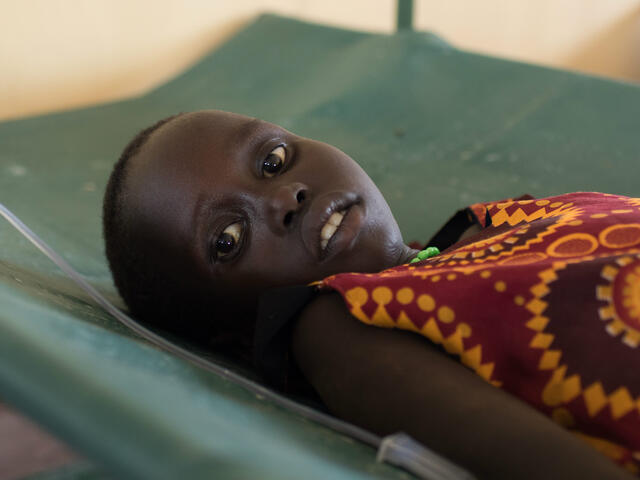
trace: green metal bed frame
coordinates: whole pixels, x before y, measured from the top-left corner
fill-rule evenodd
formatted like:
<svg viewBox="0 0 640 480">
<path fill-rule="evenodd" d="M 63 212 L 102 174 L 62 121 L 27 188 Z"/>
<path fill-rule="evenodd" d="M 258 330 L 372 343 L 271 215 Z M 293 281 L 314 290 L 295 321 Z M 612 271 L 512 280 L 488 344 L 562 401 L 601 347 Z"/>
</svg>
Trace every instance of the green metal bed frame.
<svg viewBox="0 0 640 480">
<path fill-rule="evenodd" d="M 394 35 L 371 34 L 321 26 L 270 15 L 263 15 L 179 77 L 139 98 L 71 111 L 0 123 L 0 202 L 16 214 L 77 270 L 97 292 L 122 309 L 103 256 L 100 223 L 101 198 L 110 169 L 129 138 L 143 127 L 171 113 L 208 108 L 229 110 L 269 120 L 302 135 L 326 141 L 346 151 L 364 167 L 385 194 L 407 240 L 424 240 L 456 209 L 473 202 L 507 197 L 526 192 L 538 196 L 589 189 L 640 196 L 640 89 L 634 85 L 478 55 L 456 49 L 435 35 L 411 30 L 411 2 L 399 2 L 397 31 Z M 118 321 L 7 222 L 0 222 L 0 396 L 77 450 L 91 462 L 39 477 L 64 478 L 198 479 L 203 478 L 410 478 L 407 472 L 376 460 L 378 437 L 304 410 L 258 385 L 251 376 L 211 354 L 206 357 L 216 368 L 208 370 L 155 346 Z"/>
</svg>

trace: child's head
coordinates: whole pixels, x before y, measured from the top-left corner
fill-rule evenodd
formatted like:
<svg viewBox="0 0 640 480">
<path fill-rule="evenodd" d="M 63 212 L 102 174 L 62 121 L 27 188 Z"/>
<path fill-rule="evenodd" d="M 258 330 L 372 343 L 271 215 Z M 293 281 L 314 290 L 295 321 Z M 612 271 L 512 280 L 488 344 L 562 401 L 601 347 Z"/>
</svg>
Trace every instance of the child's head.
<svg viewBox="0 0 640 480">
<path fill-rule="evenodd" d="M 188 328 L 187 321 L 205 324 L 215 318 L 218 325 L 226 329 L 239 325 L 254 312 L 259 294 L 269 287 L 309 283 L 335 273 L 347 271 L 377 271 L 400 263 L 406 252 L 398 227 L 381 193 L 361 168 L 347 155 L 330 145 L 295 135 L 275 125 L 252 118 L 220 111 L 202 111 L 170 117 L 143 131 L 129 144 L 113 171 L 106 191 L 103 216 L 106 251 L 117 287 L 133 313 L 142 318 L 176 328 Z M 330 223 L 341 223 L 334 236 L 327 223 L 331 217 Z"/>
</svg>

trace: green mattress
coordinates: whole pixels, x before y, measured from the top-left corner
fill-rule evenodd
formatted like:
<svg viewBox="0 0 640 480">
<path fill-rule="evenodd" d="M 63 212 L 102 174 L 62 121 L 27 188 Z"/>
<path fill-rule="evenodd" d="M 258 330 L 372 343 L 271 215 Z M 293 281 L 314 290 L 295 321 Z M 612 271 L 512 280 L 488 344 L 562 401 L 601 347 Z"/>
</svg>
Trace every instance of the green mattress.
<svg viewBox="0 0 640 480">
<path fill-rule="evenodd" d="M 407 241 L 425 240 L 457 209 L 467 204 L 527 193 L 540 196 L 584 189 L 640 196 L 640 88 L 632 85 L 463 52 L 432 34 L 406 30 L 393 35 L 372 34 L 325 27 L 270 15 L 262 16 L 178 78 L 136 99 L 0 124 L 0 202 L 13 211 L 109 298 L 120 305 L 104 259 L 100 221 L 101 198 L 109 173 L 123 146 L 137 131 L 164 116 L 183 111 L 216 108 L 263 118 L 302 135 L 332 143 L 351 155 L 369 173 L 388 199 Z M 139 339 L 107 314 L 5 221 L 0 218 L 0 396 L 88 458 L 92 467 L 78 466 L 80 478 L 165 479 L 238 478 L 309 479 L 410 478 L 404 471 L 375 462 L 375 449 L 305 419 L 219 376 L 202 370 Z"/>
</svg>

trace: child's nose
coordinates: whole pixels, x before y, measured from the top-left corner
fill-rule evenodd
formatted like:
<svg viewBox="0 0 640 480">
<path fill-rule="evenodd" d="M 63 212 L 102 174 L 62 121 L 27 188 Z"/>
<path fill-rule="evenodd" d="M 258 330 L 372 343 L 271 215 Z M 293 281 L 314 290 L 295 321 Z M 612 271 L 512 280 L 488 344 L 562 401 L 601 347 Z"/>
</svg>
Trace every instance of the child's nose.
<svg viewBox="0 0 640 480">
<path fill-rule="evenodd" d="M 269 210 L 269 222 L 273 230 L 278 233 L 282 233 L 287 232 L 295 216 L 302 209 L 308 193 L 308 187 L 301 183 L 296 182 L 294 183 L 276 186 L 270 196 L 268 204 Z"/>
</svg>

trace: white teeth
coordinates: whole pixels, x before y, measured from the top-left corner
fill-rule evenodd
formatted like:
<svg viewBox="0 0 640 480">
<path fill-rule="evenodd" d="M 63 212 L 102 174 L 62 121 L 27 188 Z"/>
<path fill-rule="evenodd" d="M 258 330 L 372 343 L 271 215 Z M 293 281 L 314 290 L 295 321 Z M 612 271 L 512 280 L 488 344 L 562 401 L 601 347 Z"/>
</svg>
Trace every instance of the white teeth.
<svg viewBox="0 0 640 480">
<path fill-rule="evenodd" d="M 335 232 L 337 228 L 336 226 L 328 223 L 326 223 L 322 229 L 321 232 L 321 241 L 323 240 L 328 241 Z"/>
<path fill-rule="evenodd" d="M 339 226 L 344 216 L 344 214 L 339 212 L 334 212 L 330 217 L 327 222 L 328 223 L 335 226 Z"/>
<path fill-rule="evenodd" d="M 320 240 L 321 249 L 325 249 L 330 239 L 340 225 L 344 217 L 346 210 L 341 212 L 334 212 L 327 221 L 323 227 L 321 231 L 321 242 Z"/>
</svg>

